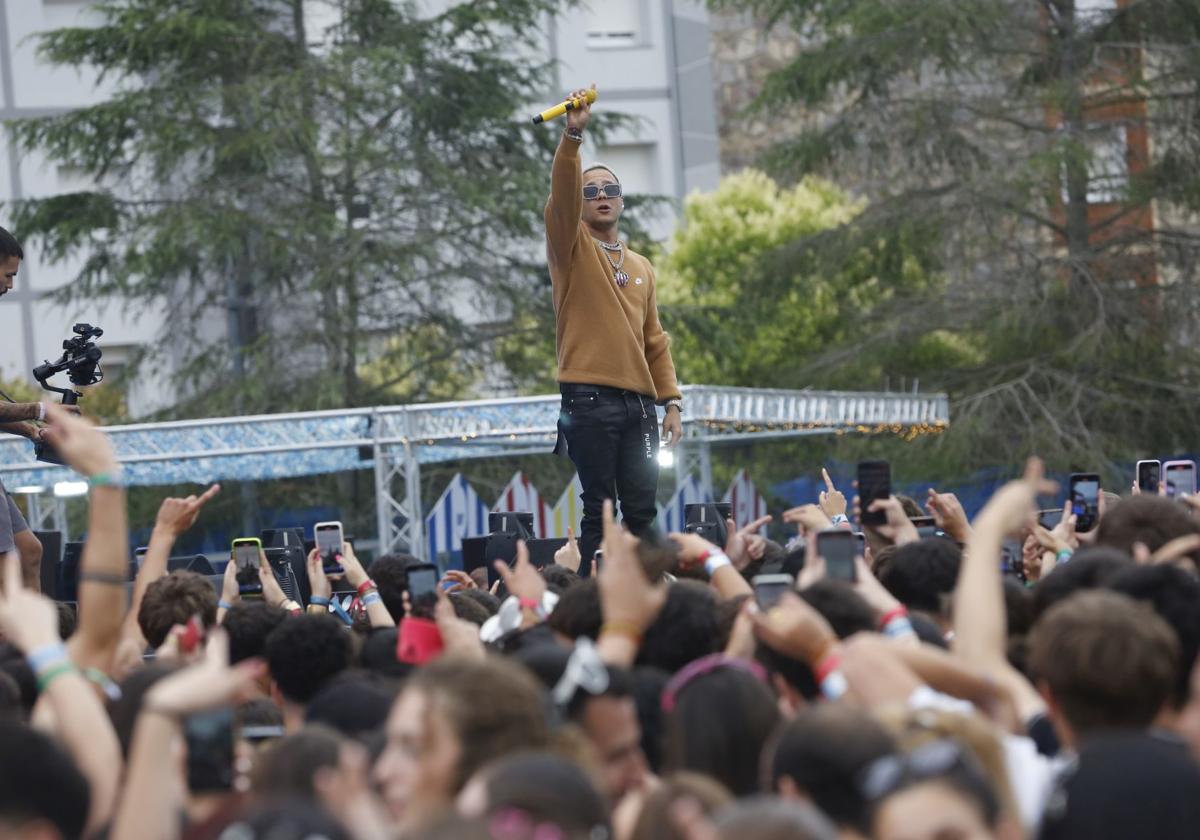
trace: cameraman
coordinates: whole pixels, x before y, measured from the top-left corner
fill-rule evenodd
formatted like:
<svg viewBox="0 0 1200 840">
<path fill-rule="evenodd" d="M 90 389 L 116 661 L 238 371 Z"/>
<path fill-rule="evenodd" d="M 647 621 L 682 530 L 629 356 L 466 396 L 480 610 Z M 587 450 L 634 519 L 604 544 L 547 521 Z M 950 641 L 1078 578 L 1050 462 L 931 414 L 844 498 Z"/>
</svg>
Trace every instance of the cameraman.
<svg viewBox="0 0 1200 840">
<path fill-rule="evenodd" d="M 40 592 L 40 568 L 43 550 L 40 541 L 34 536 L 19 509 L 0 483 L 0 553 L 17 550 L 20 556 L 25 587 Z M 45 408 L 43 403 L 12 403 L 0 402 L 0 432 L 19 435 L 36 441 L 40 439 L 43 429 L 32 422 L 44 420 Z M 0 227 L 0 296 L 12 290 L 24 253 L 22 247 L 10 232 Z"/>
</svg>

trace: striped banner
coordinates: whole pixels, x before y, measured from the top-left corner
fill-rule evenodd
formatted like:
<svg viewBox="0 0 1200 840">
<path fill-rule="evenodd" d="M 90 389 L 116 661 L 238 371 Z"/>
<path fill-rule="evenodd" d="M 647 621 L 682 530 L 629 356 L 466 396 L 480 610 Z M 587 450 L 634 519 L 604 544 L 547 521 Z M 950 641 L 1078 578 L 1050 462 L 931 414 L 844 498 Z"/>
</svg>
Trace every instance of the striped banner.
<svg viewBox="0 0 1200 840">
<path fill-rule="evenodd" d="M 711 500 L 702 491 L 698 479 L 693 475 L 688 475 L 662 510 L 661 516 L 665 533 L 682 532 L 685 522 L 685 505 L 703 503 Z"/>
<path fill-rule="evenodd" d="M 758 492 L 754 483 L 749 476 L 747 470 L 743 469 L 738 472 L 725 495 L 722 502 L 732 504 L 732 517 L 737 526 L 741 527 L 767 514 L 767 504 L 765 498 Z M 765 537 L 765 527 L 758 532 Z"/>
<path fill-rule="evenodd" d="M 429 561 L 444 566 L 440 561 L 444 555 L 460 555 L 462 548 L 462 538 L 468 537 L 486 536 L 488 508 L 462 474 L 456 474 L 438 500 L 425 520 L 427 547 Z"/>
<path fill-rule="evenodd" d="M 534 538 L 546 538 L 552 518 L 551 509 L 542 499 L 538 491 L 521 471 L 517 471 L 491 510 L 498 512 L 532 512 L 534 521 Z"/>
<path fill-rule="evenodd" d="M 563 538 L 567 537 L 567 528 L 572 527 L 577 536 L 579 535 L 582 512 L 582 503 L 581 498 L 582 486 L 577 474 L 564 490 L 553 509 L 549 536 Z"/>
</svg>

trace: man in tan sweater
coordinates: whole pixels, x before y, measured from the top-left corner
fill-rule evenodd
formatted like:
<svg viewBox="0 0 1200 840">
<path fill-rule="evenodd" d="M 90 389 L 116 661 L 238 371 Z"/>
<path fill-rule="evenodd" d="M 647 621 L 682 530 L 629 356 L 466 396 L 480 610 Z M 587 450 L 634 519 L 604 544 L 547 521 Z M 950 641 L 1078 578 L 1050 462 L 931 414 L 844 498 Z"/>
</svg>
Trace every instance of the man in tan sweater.
<svg viewBox="0 0 1200 840">
<path fill-rule="evenodd" d="M 661 441 L 670 449 L 680 439 L 682 402 L 667 337 L 658 320 L 654 270 L 646 258 L 629 250 L 617 236 L 623 204 L 621 186 L 616 174 L 600 163 L 582 169 L 579 151 L 591 113 L 585 89 L 570 94 L 576 105 L 567 115 L 567 126 L 553 161 L 551 194 L 545 209 L 548 263 L 553 285 L 559 382 L 562 396 L 557 453 L 566 452 L 576 466 L 582 486 L 583 515 L 580 542 L 584 574 L 601 539 L 601 510 L 605 497 L 619 502 L 623 521 L 636 534 L 649 528 L 655 521 L 659 438 L 655 404 L 666 405 Z"/>
</svg>

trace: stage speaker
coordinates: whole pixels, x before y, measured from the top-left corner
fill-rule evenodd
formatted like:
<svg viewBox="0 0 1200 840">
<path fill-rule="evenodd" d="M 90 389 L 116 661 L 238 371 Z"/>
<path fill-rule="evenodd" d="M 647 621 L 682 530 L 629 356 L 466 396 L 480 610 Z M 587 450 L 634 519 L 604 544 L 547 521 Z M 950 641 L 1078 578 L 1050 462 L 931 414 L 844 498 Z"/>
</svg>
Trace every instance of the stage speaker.
<svg viewBox="0 0 1200 840">
<path fill-rule="evenodd" d="M 40 583 L 42 592 L 49 597 L 55 598 L 57 574 L 62 561 L 63 545 L 63 537 L 60 531 L 34 531 L 34 535 L 41 543 L 43 547 L 43 554 L 40 572 Z"/>
<path fill-rule="evenodd" d="M 181 570 L 188 571 L 207 576 L 216 574 L 215 570 L 205 555 L 201 554 L 172 557 L 168 559 L 167 573 Z"/>
</svg>

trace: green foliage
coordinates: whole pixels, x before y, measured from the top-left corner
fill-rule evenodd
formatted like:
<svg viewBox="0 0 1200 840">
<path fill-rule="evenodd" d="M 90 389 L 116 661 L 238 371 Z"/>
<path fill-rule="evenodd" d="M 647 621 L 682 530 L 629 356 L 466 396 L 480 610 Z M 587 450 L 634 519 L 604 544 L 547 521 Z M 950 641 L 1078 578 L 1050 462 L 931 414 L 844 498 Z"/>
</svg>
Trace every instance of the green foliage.
<svg viewBox="0 0 1200 840">
<path fill-rule="evenodd" d="M 558 0 L 476 0 L 434 15 L 421 14 L 416 3 L 387 0 L 340 0 L 338 23 L 317 32 L 302 0 L 106 0 L 93 5 L 101 25 L 44 33 L 39 53 L 54 64 L 95 67 L 116 92 L 110 99 L 66 113 L 18 121 L 9 126 L 18 145 L 80 170 L 100 185 L 92 191 L 18 203 L 14 225 L 21 238 L 40 242 L 51 260 L 86 255 L 79 277 L 60 292 L 62 300 L 120 297 L 135 307 L 164 300 L 170 305 L 159 352 L 147 361 L 171 366 L 181 400 L 172 413 L 186 415 L 336 407 L 468 393 L 491 343 L 511 333 L 517 304 L 542 292 L 543 254 L 515 244 L 538 238 L 555 134 L 516 117 L 543 92 L 548 67 L 510 47 L 533 39 Z"/>
<path fill-rule="evenodd" d="M 811 359 L 797 353 L 795 380 L 838 381 L 846 388 L 871 388 L 902 375 L 951 394 L 952 428 L 928 452 L 930 459 L 969 468 L 1040 452 L 1058 469 L 1080 464 L 1103 469 L 1110 459 L 1166 454 L 1192 447 L 1200 411 L 1200 356 L 1197 352 L 1200 246 L 1192 221 L 1200 205 L 1200 176 L 1193 164 L 1200 145 L 1200 21 L 1193 4 L 1146 0 L 1109 10 L 1077 11 L 1075 0 L 1023 3 L 986 0 L 710 0 L 710 6 L 753 15 L 782 30 L 804 33 L 795 60 L 771 74 L 753 107 L 784 123 L 796 115 L 802 128 L 779 140 L 763 162 L 785 184 L 821 174 L 866 200 L 853 222 L 818 238 L 800 233 L 782 252 L 835 263 L 851 254 L 853 242 L 888 241 L 936 267 L 940 282 L 858 302 L 863 330 L 839 332 Z"/>
<path fill-rule="evenodd" d="M 746 386 L 803 388 L 821 380 L 800 364 L 828 347 L 860 340 L 864 327 L 859 314 L 930 283 L 927 265 L 903 242 L 864 239 L 852 233 L 865 204 L 823 179 L 807 177 L 791 188 L 781 188 L 762 172 L 749 170 L 724 178 L 716 192 L 689 196 L 685 204 L 684 221 L 658 265 L 659 300 L 672 338 L 676 365 L 688 381 Z M 822 237 L 843 236 L 844 247 L 835 260 L 823 259 L 817 251 Z M 953 345 L 933 335 L 917 350 L 921 354 L 953 354 Z M 899 359 L 858 360 L 859 369 L 873 376 Z"/>
</svg>

